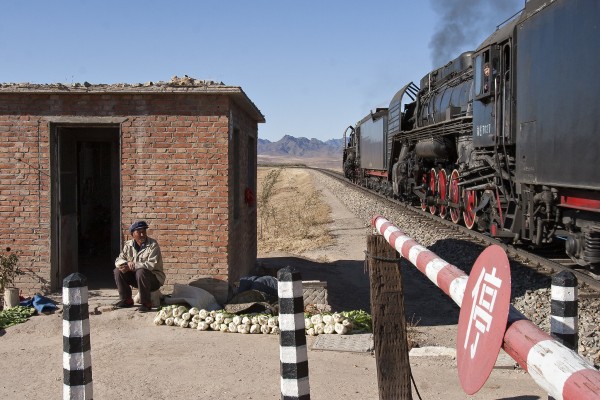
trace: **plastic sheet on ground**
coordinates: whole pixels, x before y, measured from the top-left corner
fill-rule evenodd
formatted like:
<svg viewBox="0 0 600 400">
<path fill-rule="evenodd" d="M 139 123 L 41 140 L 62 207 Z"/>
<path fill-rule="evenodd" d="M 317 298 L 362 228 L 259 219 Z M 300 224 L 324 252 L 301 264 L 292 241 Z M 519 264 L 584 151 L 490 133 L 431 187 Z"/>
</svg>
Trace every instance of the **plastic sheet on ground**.
<svg viewBox="0 0 600 400">
<path fill-rule="evenodd" d="M 192 286 L 175 283 L 171 297 L 166 297 L 164 300 L 167 305 L 174 304 L 187 303 L 191 306 L 210 311 L 214 310 L 218 310 L 222 308 L 217 302 L 214 296 L 206 290 Z"/>
</svg>

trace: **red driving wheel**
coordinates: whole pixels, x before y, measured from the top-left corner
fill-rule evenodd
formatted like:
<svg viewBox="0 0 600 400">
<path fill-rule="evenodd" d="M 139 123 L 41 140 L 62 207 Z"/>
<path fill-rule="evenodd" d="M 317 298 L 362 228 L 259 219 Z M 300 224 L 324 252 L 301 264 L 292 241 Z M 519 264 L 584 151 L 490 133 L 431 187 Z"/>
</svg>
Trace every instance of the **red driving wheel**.
<svg viewBox="0 0 600 400">
<path fill-rule="evenodd" d="M 448 196 L 450 202 L 456 204 L 457 206 L 450 207 L 450 216 L 453 223 L 458 224 L 461 219 L 461 214 L 460 209 L 458 205 L 460 202 L 460 189 L 458 185 L 459 179 L 459 173 L 456 169 L 452 171 L 449 184 Z"/>
<path fill-rule="evenodd" d="M 475 222 L 476 218 L 474 210 L 477 204 L 477 193 L 473 190 L 467 190 L 465 193 L 465 210 L 463 213 L 463 217 L 465 222 L 465 226 L 469 229 L 473 229 Z"/>
<path fill-rule="evenodd" d="M 447 174 L 445 169 L 441 169 L 438 174 L 437 185 L 437 190 L 439 198 L 442 204 L 440 204 L 439 209 L 439 215 L 442 219 L 446 219 L 448 208 L 444 203 L 446 202 L 447 198 L 447 191 L 448 187 Z"/>
</svg>

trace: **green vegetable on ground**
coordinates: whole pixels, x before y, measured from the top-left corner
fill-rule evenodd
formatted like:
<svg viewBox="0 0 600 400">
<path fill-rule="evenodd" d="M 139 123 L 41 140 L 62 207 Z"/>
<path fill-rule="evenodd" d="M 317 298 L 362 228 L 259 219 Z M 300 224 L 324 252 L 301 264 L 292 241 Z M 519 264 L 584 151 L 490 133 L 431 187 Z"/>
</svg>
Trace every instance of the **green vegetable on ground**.
<svg viewBox="0 0 600 400">
<path fill-rule="evenodd" d="M 372 316 L 363 310 L 354 310 L 352 311 L 344 311 L 340 313 L 344 318 L 351 320 L 353 326 L 352 330 L 355 332 L 372 332 Z"/>
<path fill-rule="evenodd" d="M 20 306 L 16 306 L 11 308 L 0 311 L 0 329 L 2 329 L 27 321 L 31 316 L 35 314 L 35 308 L 31 307 Z"/>
</svg>

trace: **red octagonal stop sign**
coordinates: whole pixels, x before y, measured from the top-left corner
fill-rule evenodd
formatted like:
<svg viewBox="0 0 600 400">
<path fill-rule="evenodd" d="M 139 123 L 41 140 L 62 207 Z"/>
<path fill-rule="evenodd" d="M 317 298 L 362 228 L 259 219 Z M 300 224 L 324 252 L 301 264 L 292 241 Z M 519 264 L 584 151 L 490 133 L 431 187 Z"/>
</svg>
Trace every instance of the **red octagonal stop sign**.
<svg viewBox="0 0 600 400">
<path fill-rule="evenodd" d="M 510 304 L 511 284 L 510 270 L 508 259 L 504 251 L 500 246 L 492 245 L 483 251 L 476 261 L 471 271 L 466 287 L 460 311 L 457 341 L 457 362 L 459 377 L 463 390 L 468 394 L 474 394 L 482 387 L 488 378 L 495 364 L 503 339 L 506 328 Z"/>
</svg>

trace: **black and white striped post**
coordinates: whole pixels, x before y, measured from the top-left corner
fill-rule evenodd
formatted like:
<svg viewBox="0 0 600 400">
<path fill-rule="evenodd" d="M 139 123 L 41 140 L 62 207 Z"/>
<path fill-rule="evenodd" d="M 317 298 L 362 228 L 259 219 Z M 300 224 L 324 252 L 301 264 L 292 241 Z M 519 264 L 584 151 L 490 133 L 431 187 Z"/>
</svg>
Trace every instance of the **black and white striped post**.
<svg viewBox="0 0 600 400">
<path fill-rule="evenodd" d="M 63 279 L 63 399 L 67 400 L 93 399 L 91 353 L 87 281 L 84 275 L 76 272 Z"/>
<path fill-rule="evenodd" d="M 578 347 L 578 304 L 577 279 L 573 273 L 569 271 L 562 271 L 552 277 L 551 290 L 551 310 L 550 333 L 557 341 L 577 353 Z M 549 395 L 548 400 L 554 400 L 554 397 Z"/>
<path fill-rule="evenodd" d="M 279 322 L 280 334 L 280 361 L 281 383 L 281 400 L 309 400 L 310 396 L 307 349 L 305 331 L 304 306 L 301 274 L 290 267 L 286 267 L 278 271 Z"/>
<path fill-rule="evenodd" d="M 553 276 L 551 288 L 551 317 L 550 332 L 553 337 L 559 342 L 572 350 L 577 351 L 578 347 L 578 304 L 577 279 L 573 273 L 569 271 L 563 271 Z"/>
</svg>

